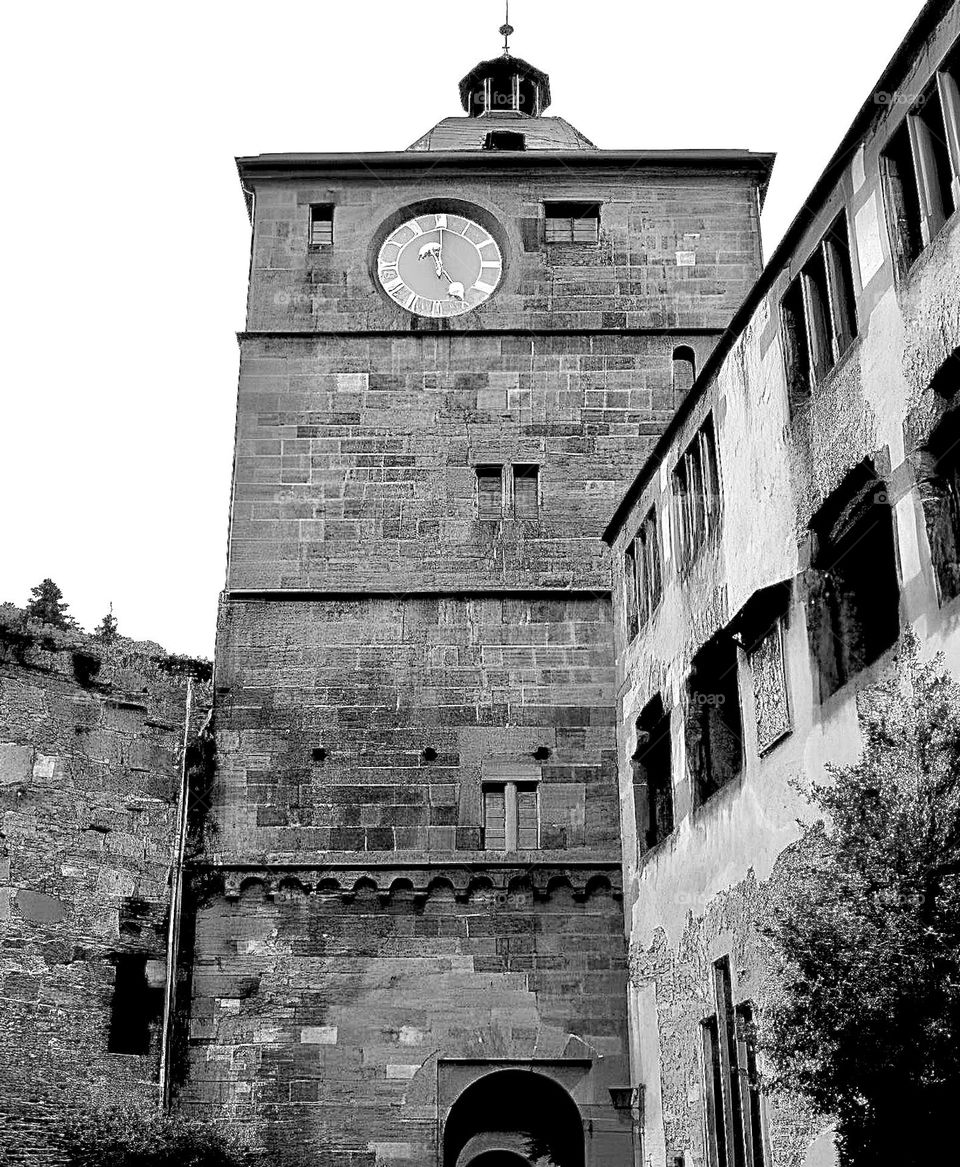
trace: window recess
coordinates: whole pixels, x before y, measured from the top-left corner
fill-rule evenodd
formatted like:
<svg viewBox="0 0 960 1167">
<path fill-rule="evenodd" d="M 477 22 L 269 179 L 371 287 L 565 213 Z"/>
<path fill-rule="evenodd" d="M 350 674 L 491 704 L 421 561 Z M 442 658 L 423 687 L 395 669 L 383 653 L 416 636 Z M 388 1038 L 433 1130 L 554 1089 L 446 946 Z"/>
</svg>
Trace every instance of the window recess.
<svg viewBox="0 0 960 1167">
<path fill-rule="evenodd" d="M 638 856 L 656 846 L 672 833 L 674 826 L 670 716 L 664 709 L 660 695 L 649 701 L 637 721 L 637 746 L 632 759 L 634 807 L 638 848 Z"/>
<path fill-rule="evenodd" d="M 311 248 L 318 248 L 332 246 L 334 240 L 333 231 L 334 206 L 330 204 L 318 204 L 310 206 L 310 224 L 309 243 Z"/>
<path fill-rule="evenodd" d="M 491 851 L 511 852 L 539 849 L 539 805 L 538 782 L 525 779 L 484 781 L 482 788 L 483 814 L 483 849 Z"/>
<path fill-rule="evenodd" d="M 477 479 L 477 509 L 478 519 L 482 521 L 500 521 L 503 516 L 503 467 L 498 465 L 484 465 L 475 467 Z"/>
<path fill-rule="evenodd" d="M 718 529 L 721 512 L 720 476 L 712 414 L 708 415 L 701 428 L 675 467 L 672 477 L 672 505 L 674 522 L 675 546 L 679 571 L 686 571 L 694 562 L 707 542 Z"/>
<path fill-rule="evenodd" d="M 925 447 L 918 455 L 918 484 L 923 508 L 928 541 L 940 605 L 946 604 L 960 595 L 960 417 L 955 410 L 950 412 L 937 427 Z"/>
<path fill-rule="evenodd" d="M 742 725 L 738 677 L 738 647 L 729 634 L 720 633 L 698 651 L 693 659 L 687 683 L 686 737 L 687 755 L 691 773 L 695 807 L 701 806 L 714 794 L 740 774 L 743 762 Z"/>
<path fill-rule="evenodd" d="M 957 52 L 945 63 L 891 139 L 882 157 L 882 167 L 892 248 L 898 270 L 902 276 L 938 234 L 946 221 L 960 205 L 960 104 L 957 81 Z"/>
<path fill-rule="evenodd" d="M 554 202 L 545 204 L 545 239 L 547 243 L 594 244 L 599 243 L 600 208 L 601 204 L 589 202 Z"/>
<path fill-rule="evenodd" d="M 808 582 L 808 637 L 819 677 L 821 701 L 827 698 L 893 646 L 899 635 L 899 589 L 893 517 L 885 486 L 867 460 L 850 473 L 839 489 L 829 498 L 811 524 L 814 548 Z"/>
<path fill-rule="evenodd" d="M 857 322 L 849 234 L 845 214 L 840 214 L 800 273 L 787 290 L 781 303 L 781 329 L 789 401 L 793 408 L 809 396 L 813 385 L 822 380 L 834 367 L 850 346 L 857 333 Z"/>
</svg>

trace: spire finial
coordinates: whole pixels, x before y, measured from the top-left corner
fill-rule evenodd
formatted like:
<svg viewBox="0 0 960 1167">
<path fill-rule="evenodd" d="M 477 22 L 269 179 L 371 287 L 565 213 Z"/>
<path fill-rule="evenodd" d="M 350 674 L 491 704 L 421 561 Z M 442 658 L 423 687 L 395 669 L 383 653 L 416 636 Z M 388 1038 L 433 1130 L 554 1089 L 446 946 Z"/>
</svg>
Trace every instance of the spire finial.
<svg viewBox="0 0 960 1167">
<path fill-rule="evenodd" d="M 500 27 L 499 32 L 504 37 L 503 56 L 510 56 L 509 43 L 509 38 L 515 31 L 513 27 L 509 22 L 509 0 L 506 0 L 506 8 L 505 23 Z"/>
</svg>

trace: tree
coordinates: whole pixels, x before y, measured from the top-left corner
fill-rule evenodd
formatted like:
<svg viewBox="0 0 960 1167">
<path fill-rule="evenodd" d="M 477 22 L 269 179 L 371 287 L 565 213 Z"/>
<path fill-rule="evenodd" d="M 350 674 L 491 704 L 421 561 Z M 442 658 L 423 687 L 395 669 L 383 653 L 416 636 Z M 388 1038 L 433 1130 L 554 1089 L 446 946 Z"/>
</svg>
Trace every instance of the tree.
<svg viewBox="0 0 960 1167">
<path fill-rule="evenodd" d="M 108 613 L 104 615 L 100 623 L 94 630 L 94 635 L 106 643 L 112 643 L 118 637 L 118 623 L 113 614 L 112 604 L 111 602 Z"/>
<path fill-rule="evenodd" d="M 49 625 L 62 629 L 67 629 L 77 627 L 73 617 L 67 614 L 69 605 L 63 601 L 63 593 L 51 578 L 45 578 L 41 583 L 31 589 L 31 598 L 28 602 L 26 609 L 28 617 Z"/>
<path fill-rule="evenodd" d="M 771 934 L 780 957 L 781 991 L 765 1011 L 763 1042 L 777 1070 L 773 1084 L 799 1092 L 836 1121 L 840 1160 L 847 1167 L 917 1167 L 941 1160 L 941 1147 L 952 1145 L 960 1076 L 960 686 L 944 672 L 942 661 L 920 663 L 915 642 L 904 646 L 896 674 L 859 697 L 863 750 L 855 766 L 829 768 L 833 781 L 814 787 L 813 800 L 825 817 L 808 828 L 785 865 L 786 876 L 773 902 Z"/>
<path fill-rule="evenodd" d="M 222 1128 L 210 1122 L 188 1120 L 179 1115 L 169 1115 L 131 1104 L 109 1105 L 95 1103 L 76 1113 L 66 1121 L 59 1138 L 68 1167 L 241 1167 L 254 1161 Z"/>
</svg>

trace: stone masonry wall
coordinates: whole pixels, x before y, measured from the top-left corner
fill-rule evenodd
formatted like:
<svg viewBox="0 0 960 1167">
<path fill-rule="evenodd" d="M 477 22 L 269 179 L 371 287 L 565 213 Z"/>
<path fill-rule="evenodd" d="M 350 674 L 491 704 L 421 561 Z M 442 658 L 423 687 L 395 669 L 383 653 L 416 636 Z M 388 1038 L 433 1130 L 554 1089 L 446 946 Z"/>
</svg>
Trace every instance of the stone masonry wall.
<svg viewBox="0 0 960 1167">
<path fill-rule="evenodd" d="M 536 1058 L 556 1062 L 575 1075 L 568 1085 L 583 1115 L 591 1167 L 620 1167 L 632 1161 L 630 1119 L 612 1110 L 608 1087 L 626 1082 L 624 1024 L 625 965 L 619 897 L 609 890 L 620 882 L 616 863 L 607 874 L 575 892 L 562 875 L 536 891 L 522 869 L 496 874 L 462 872 L 457 889 L 440 873 L 418 887 L 400 872 L 346 876 L 327 869 L 263 882 L 250 878 L 226 900 L 218 896 L 200 909 L 191 1037 L 191 1074 L 184 1104 L 203 1114 L 212 1101 L 249 1142 L 290 1156 L 282 1162 L 312 1167 L 419 1167 L 437 1162 L 436 1139 L 446 1109 L 438 1095 L 449 1059 L 476 1059 L 490 1067 Z"/>
<path fill-rule="evenodd" d="M 480 850 L 480 781 L 485 763 L 520 763 L 541 768 L 541 846 L 548 851 L 592 851 L 618 857 L 618 820 L 612 697 L 611 610 L 605 598 L 468 597 L 413 597 L 274 602 L 228 601 L 222 607 L 217 681 L 218 781 L 208 847 L 216 858 L 300 860 L 324 853 L 402 851 L 449 855 Z M 540 748 L 549 755 L 538 763 L 532 755 Z"/>
<path fill-rule="evenodd" d="M 91 637 L 25 621 L 22 613 L 8 605 L 0 608 L 0 1104 L 0 1162 L 43 1166 L 56 1160 L 49 1133 L 72 1103 L 92 1090 L 152 1107 L 157 1104 L 160 1010 L 165 973 L 166 930 L 188 672 L 203 676 L 204 663 L 169 657 L 158 646 L 121 639 L 107 646 Z M 145 1053 L 109 1052 L 118 967 L 126 957 L 139 957 L 144 979 L 132 1016 L 121 1012 L 113 1017 L 114 1037 L 129 1046 L 133 1028 L 145 1039 Z M 194 721 L 202 716 L 210 704 L 210 683 L 201 679 L 194 687 Z"/>
</svg>

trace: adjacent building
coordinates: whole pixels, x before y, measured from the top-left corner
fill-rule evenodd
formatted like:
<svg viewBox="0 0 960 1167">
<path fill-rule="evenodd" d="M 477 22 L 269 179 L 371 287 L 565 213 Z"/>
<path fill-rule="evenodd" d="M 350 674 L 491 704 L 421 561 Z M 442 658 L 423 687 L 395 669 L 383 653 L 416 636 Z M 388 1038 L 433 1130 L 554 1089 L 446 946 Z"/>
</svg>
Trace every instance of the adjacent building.
<svg viewBox="0 0 960 1167">
<path fill-rule="evenodd" d="M 632 1082 L 643 1092 L 642 1146 L 645 1163 L 750 1167 L 830 1161 L 831 1135 L 794 1100 L 759 1095 L 751 1023 L 761 1016 L 772 969 L 757 927 L 784 851 L 796 840 L 809 784 L 825 777 L 825 763 L 853 762 L 860 751 L 856 694 L 884 671 L 903 630 L 912 629 L 926 653 L 941 652 L 960 675 L 960 493 L 960 224 L 959 12 L 956 3 L 928 3 L 630 489 L 605 533 L 614 554 L 620 792 L 630 969 Z"/>
</svg>

